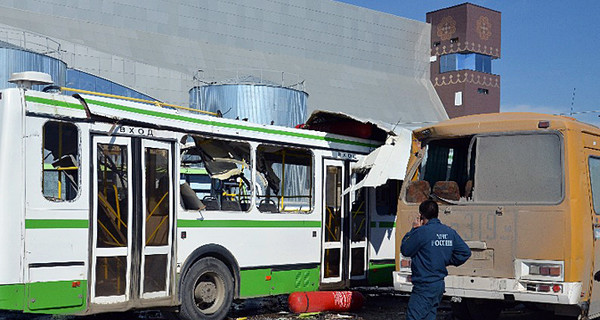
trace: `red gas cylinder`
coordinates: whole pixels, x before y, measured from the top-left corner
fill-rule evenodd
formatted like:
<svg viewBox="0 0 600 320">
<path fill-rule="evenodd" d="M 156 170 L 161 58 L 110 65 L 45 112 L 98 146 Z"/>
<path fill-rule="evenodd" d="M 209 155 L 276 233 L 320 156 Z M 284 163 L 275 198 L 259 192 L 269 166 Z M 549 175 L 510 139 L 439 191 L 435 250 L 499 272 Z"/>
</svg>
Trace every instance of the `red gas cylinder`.
<svg viewBox="0 0 600 320">
<path fill-rule="evenodd" d="M 318 291 L 314 292 L 295 292 L 289 295 L 288 302 L 290 311 L 296 313 L 314 312 L 327 311 L 354 311 L 359 309 L 363 306 L 365 298 L 360 292 L 354 291 Z"/>
</svg>

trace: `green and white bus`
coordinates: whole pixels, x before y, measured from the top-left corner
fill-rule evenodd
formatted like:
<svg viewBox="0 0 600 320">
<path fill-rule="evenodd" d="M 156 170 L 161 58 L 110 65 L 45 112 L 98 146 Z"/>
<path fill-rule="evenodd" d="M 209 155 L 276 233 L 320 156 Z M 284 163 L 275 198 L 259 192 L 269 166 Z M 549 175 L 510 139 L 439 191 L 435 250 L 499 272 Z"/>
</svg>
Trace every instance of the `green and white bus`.
<svg viewBox="0 0 600 320">
<path fill-rule="evenodd" d="M 0 309 L 36 313 L 81 315 L 144 308 L 164 308 L 176 310 L 182 319 L 220 319 L 225 317 L 233 300 L 294 292 L 390 283 L 394 262 L 394 218 L 400 181 L 391 181 L 378 188 L 349 189 L 369 170 L 353 170 L 359 162 L 384 143 L 316 131 L 255 124 L 102 95 L 47 93 L 24 88 L 11 88 L 0 91 L 0 205 Z"/>
</svg>

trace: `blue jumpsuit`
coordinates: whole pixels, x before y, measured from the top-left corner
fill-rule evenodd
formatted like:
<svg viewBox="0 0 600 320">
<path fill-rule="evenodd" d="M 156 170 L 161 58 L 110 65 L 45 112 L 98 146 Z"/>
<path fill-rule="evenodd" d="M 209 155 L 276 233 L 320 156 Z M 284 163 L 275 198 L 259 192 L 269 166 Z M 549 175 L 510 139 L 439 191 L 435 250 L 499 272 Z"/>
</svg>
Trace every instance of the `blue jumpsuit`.
<svg viewBox="0 0 600 320">
<path fill-rule="evenodd" d="M 406 320 L 432 320 L 436 319 L 437 308 L 444 292 L 444 278 L 448 274 L 446 266 L 451 265 L 458 266 L 464 263 L 471 255 L 470 249 L 459 235 L 451 228 L 441 223 L 439 219 L 435 218 L 420 227 L 411 229 L 403 238 L 401 248 L 402 255 L 411 258 L 412 262 L 411 266 L 413 287 L 408 305 Z"/>
</svg>

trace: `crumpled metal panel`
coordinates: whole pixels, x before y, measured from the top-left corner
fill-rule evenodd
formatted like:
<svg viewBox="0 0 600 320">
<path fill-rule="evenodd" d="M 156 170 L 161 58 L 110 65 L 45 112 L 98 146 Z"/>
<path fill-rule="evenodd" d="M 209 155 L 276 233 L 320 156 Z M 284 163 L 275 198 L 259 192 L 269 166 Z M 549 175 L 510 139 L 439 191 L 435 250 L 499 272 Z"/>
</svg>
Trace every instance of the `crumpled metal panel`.
<svg viewBox="0 0 600 320">
<path fill-rule="evenodd" d="M 35 71 L 47 73 L 51 75 L 54 85 L 61 86 L 65 86 L 66 65 L 63 61 L 44 55 L 28 51 L 12 48 L 0 47 L 0 84 L 2 88 L 16 87 L 16 84 L 7 82 L 12 73 L 28 71 Z M 42 90 L 45 85 L 35 85 L 32 90 Z"/>
<path fill-rule="evenodd" d="M 225 118 L 236 119 L 246 119 L 250 122 L 261 124 L 273 124 L 281 126 L 294 126 L 305 122 L 307 118 L 307 92 L 277 86 L 250 84 L 227 84 L 223 85 L 210 85 L 191 88 L 190 93 L 190 107 L 213 112 L 220 111 Z"/>
</svg>

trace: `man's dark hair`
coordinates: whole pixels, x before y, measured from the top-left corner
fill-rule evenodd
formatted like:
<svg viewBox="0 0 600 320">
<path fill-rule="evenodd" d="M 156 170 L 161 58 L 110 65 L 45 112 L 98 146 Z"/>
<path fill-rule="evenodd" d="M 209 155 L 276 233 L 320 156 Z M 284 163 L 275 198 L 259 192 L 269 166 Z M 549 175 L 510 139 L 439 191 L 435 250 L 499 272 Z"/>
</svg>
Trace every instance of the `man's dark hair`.
<svg viewBox="0 0 600 320">
<path fill-rule="evenodd" d="M 438 217 L 438 206 L 436 202 L 432 200 L 425 200 L 420 204 L 419 209 L 420 214 L 421 214 L 425 219 L 430 220 Z"/>
</svg>

